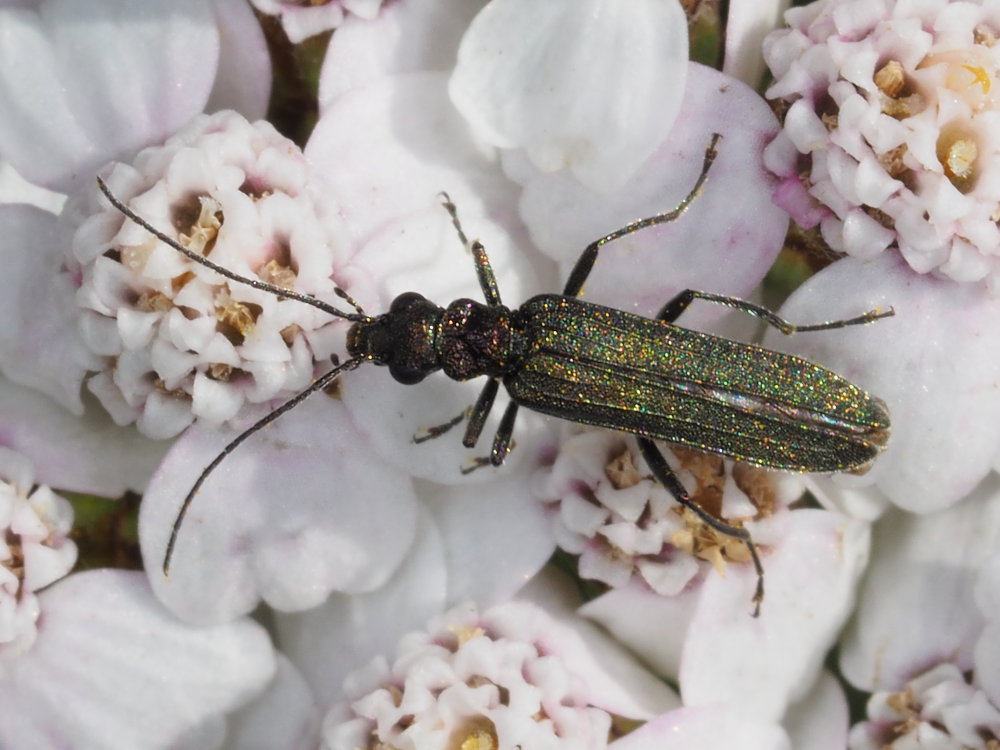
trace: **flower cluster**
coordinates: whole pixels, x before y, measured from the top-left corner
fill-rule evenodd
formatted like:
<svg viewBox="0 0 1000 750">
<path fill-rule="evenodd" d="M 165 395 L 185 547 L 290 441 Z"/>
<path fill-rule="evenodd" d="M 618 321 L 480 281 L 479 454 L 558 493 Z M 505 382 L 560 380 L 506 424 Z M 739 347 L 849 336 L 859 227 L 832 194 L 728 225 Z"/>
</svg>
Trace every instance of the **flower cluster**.
<svg viewBox="0 0 1000 750">
<path fill-rule="evenodd" d="M 564 441 L 554 463 L 538 473 L 535 491 L 551 515 L 557 545 L 579 558 L 579 574 L 585 578 L 596 579 L 612 587 L 625 586 L 635 575 L 660 596 L 675 596 L 691 583 L 700 570 L 698 560 L 707 561 L 722 575 L 728 562 L 750 563 L 746 544 L 709 526 L 693 512 L 678 505 L 669 491 L 655 480 L 638 454 L 633 440 L 605 431 L 584 431 Z M 726 523 L 734 523 L 766 517 L 796 500 L 802 489 L 794 477 L 764 471 L 716 457 L 675 448 L 664 453 L 696 504 Z"/>
<path fill-rule="evenodd" d="M 557 640 L 568 635 L 542 611 L 524 604 L 503 606 L 480 614 L 474 608 L 456 608 L 430 623 L 427 630 L 401 639 L 393 664 L 381 659 L 347 679 L 348 703 L 335 707 L 325 721 L 324 737 L 329 750 L 392 747 L 402 750 L 442 750 L 453 747 L 492 748 L 604 748 L 612 728 L 609 712 L 589 705 L 583 683 L 559 652 L 566 647 Z"/>
<path fill-rule="evenodd" d="M 784 108 L 784 130 L 767 151 L 768 166 L 783 180 L 774 197 L 803 228 L 819 225 L 824 241 L 835 251 L 868 259 L 888 248 L 897 249 L 917 272 L 935 271 L 958 281 L 985 281 L 994 292 L 1000 290 L 1000 183 L 995 176 L 1000 163 L 997 86 L 1000 67 L 1000 11 L 994 2 L 934 2 L 912 3 L 884 0 L 875 3 L 822 0 L 786 13 L 789 28 L 773 32 L 764 43 L 765 57 L 775 78 L 766 94 Z"/>
<path fill-rule="evenodd" d="M 73 520 L 73 512 L 68 502 L 45 485 L 35 486 L 33 469 L 27 460 L 6 448 L 0 447 L 0 678 L 5 673 L 4 662 L 25 653 L 35 641 L 40 608 L 37 592 L 66 575 L 76 562 L 77 548 L 68 536 Z"/>
<path fill-rule="evenodd" d="M 327 314 L 229 280 L 189 260 L 105 204 L 79 227 L 72 244 L 82 279 L 78 297 L 82 311 L 80 323 L 85 342 L 106 365 L 87 385 L 120 425 L 136 420 L 141 430 L 152 437 L 173 437 L 196 418 L 218 425 L 236 416 L 245 403 L 262 403 L 295 394 L 312 380 L 315 362 L 326 359 L 333 350 Z M 234 112 L 200 117 L 163 145 L 142 150 L 132 166 L 116 165 L 106 179 L 113 193 L 146 220 L 169 231 L 189 249 L 241 275 L 316 296 L 332 296 L 334 259 L 342 259 L 349 244 L 341 227 L 336 204 L 312 187 L 302 152 L 265 122 L 251 124 Z"/>
</svg>

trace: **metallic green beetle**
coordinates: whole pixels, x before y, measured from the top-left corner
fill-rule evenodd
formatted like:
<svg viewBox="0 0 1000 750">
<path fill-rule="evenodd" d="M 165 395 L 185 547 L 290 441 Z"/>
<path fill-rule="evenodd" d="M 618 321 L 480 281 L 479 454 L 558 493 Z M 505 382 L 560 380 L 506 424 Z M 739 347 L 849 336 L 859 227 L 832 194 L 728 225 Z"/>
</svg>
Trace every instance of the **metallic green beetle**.
<svg viewBox="0 0 1000 750">
<path fill-rule="evenodd" d="M 224 457 L 255 432 L 365 361 L 386 367 L 398 382 L 412 385 L 438 369 L 454 380 L 489 377 L 476 403 L 470 409 L 415 441 L 437 436 L 467 419 L 463 445 L 475 447 L 502 381 L 511 398 L 484 463 L 502 464 L 510 449 L 515 418 L 520 407 L 580 423 L 633 433 L 653 474 L 677 500 L 714 529 L 745 541 L 759 577 L 753 600 L 756 614 L 763 597 L 763 568 L 748 530 L 717 519 L 692 501 L 653 441 L 660 440 L 770 468 L 814 472 L 863 471 L 888 443 L 889 417 L 884 404 L 835 373 L 797 357 L 678 327 L 672 323 L 697 298 L 742 310 L 787 333 L 864 324 L 893 314 L 892 310 L 872 310 L 854 318 L 805 326 L 791 325 L 766 309 L 743 300 L 687 289 L 666 303 L 655 320 L 577 299 L 603 245 L 642 229 L 677 219 L 701 190 L 716 154 L 717 134 L 706 151 L 703 168 L 691 192 L 672 210 L 628 225 L 589 244 L 578 260 L 561 295 L 539 295 L 515 309 L 503 306 L 485 248 L 477 241 L 469 242 L 460 225 L 454 203 L 442 196 L 461 240 L 471 252 L 485 303 L 460 298 L 443 308 L 412 291 L 399 295 L 384 314 L 369 317 L 342 289 L 336 292 L 356 310 L 350 314 L 309 296 L 238 275 L 197 254 L 160 232 L 113 196 L 100 177 L 99 185 L 116 209 L 183 254 L 233 280 L 313 306 L 353 323 L 347 334 L 348 358 L 236 438 L 206 467 L 182 503 L 166 549 L 163 568 L 166 575 L 180 526 L 197 490 Z"/>
</svg>

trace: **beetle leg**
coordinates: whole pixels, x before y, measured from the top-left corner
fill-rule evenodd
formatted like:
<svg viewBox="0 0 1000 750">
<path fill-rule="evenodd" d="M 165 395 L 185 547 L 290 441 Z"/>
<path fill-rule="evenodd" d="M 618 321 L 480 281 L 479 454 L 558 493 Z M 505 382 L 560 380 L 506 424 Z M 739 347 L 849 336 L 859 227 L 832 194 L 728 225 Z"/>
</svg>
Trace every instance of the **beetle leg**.
<svg viewBox="0 0 1000 750">
<path fill-rule="evenodd" d="M 790 323 L 766 308 L 738 298 L 726 296 L 690 289 L 681 292 L 665 304 L 657 318 L 669 322 L 675 321 L 694 299 L 702 299 L 739 310 L 759 318 L 769 325 L 786 334 L 808 331 L 828 330 L 850 326 L 867 324 L 879 319 L 894 316 L 894 310 L 877 308 L 850 319 L 829 321 L 817 324 L 799 325 Z"/>
<path fill-rule="evenodd" d="M 500 466 L 514 446 L 512 435 L 518 409 L 518 405 L 510 401 L 502 417 L 495 436 L 490 456 L 474 458 L 474 466 L 460 469 L 462 473 L 467 474 L 486 465 Z M 492 378 L 484 387 L 470 416 L 470 422 L 463 443 L 468 448 L 473 447 L 476 443 L 491 409 L 499 387 L 500 378 Z"/>
<path fill-rule="evenodd" d="M 495 377 L 487 381 L 469 415 L 469 422 L 463 440 L 463 444 L 467 449 L 475 446 L 481 433 L 487 417 L 492 409 L 499 388 L 500 380 Z"/>
<path fill-rule="evenodd" d="M 508 405 L 503 415 L 493 442 L 490 459 L 493 466 L 500 466 L 513 447 L 512 436 L 518 408 L 518 404 L 512 401 Z"/>
<path fill-rule="evenodd" d="M 446 192 L 441 192 L 442 204 L 451 217 L 454 226 L 463 245 L 473 256 L 478 280 L 488 306 L 494 306 L 502 305 L 494 273 L 484 246 L 478 239 L 470 242 L 461 225 L 458 215 L 456 206 Z"/>
<path fill-rule="evenodd" d="M 446 433 L 469 417 L 473 406 L 469 406 L 459 414 L 453 418 L 442 424 L 430 427 L 423 430 L 423 434 L 415 434 L 412 438 L 413 443 L 419 444 L 438 437 Z"/>
<path fill-rule="evenodd" d="M 475 446 L 481 433 L 486 420 L 491 410 L 499 388 L 499 378 L 491 378 L 484 386 L 475 404 L 468 407 L 458 415 L 444 423 L 426 429 L 422 435 L 414 435 L 413 442 L 418 444 L 441 436 L 466 419 L 470 419 L 462 441 L 465 448 L 471 448 Z"/>
<path fill-rule="evenodd" d="M 748 530 L 742 527 L 733 526 L 715 517 L 693 502 L 683 485 L 670 468 L 666 460 L 650 438 L 639 437 L 638 441 L 640 449 L 655 478 L 667 489 L 682 506 L 692 511 L 707 525 L 719 532 L 741 540 L 745 543 L 751 556 L 757 576 L 757 585 L 753 599 L 755 618 L 758 614 L 764 594 L 763 578 L 764 572 L 756 547 Z"/>
<path fill-rule="evenodd" d="M 721 138 L 720 134 L 714 133 L 705 153 L 702 169 L 691 191 L 670 211 L 633 222 L 593 242 L 587 246 L 577 261 L 569 276 L 563 292 L 563 296 L 574 297 L 578 296 L 597 259 L 601 247 L 620 238 L 654 225 L 672 222 L 681 216 L 701 190 L 707 178 L 708 172 L 717 154 L 716 146 Z"/>
</svg>

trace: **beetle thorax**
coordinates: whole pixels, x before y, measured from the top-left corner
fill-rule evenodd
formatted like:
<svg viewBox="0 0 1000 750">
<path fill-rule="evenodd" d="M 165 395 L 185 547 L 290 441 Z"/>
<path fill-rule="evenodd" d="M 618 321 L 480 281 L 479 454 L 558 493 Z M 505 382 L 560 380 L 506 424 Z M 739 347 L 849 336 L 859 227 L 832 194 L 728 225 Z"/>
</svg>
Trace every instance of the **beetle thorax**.
<svg viewBox="0 0 1000 750">
<path fill-rule="evenodd" d="M 505 374 L 510 366 L 512 339 L 512 315 L 509 309 L 501 305 L 489 306 L 470 299 L 460 299 L 451 303 L 444 312 L 438 333 L 437 350 L 440 365 L 447 376 L 456 380 L 464 380 L 484 375 L 496 376 Z"/>
</svg>

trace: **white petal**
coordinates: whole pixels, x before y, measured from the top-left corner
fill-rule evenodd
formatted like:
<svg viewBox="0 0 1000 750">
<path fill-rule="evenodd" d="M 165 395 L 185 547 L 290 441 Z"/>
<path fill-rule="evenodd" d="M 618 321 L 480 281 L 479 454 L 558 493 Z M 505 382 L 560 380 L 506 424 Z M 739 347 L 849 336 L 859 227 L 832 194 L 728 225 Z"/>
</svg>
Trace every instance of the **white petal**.
<svg viewBox="0 0 1000 750">
<path fill-rule="evenodd" d="M 759 84 L 765 71 L 765 65 L 761 50 L 764 37 L 780 23 L 781 16 L 790 4 L 790 0 L 738 0 L 730 5 L 725 36 L 725 58 L 723 72 L 755 87 Z"/>
<path fill-rule="evenodd" d="M 445 608 L 448 582 L 445 554 L 441 539 L 429 514 L 421 514 L 413 546 L 394 574 L 382 587 L 367 593 L 349 595 L 334 593 L 319 607 L 297 614 L 277 614 L 275 619 L 279 645 L 309 682 L 321 705 L 326 706 L 343 699 L 344 681 L 348 674 L 363 667 L 379 654 L 391 654 L 404 634 L 423 628 L 428 620 Z"/>
<path fill-rule="evenodd" d="M 721 706 L 685 708 L 663 714 L 622 738 L 609 744 L 609 750 L 715 750 L 726 747 L 738 747 L 742 750 L 788 750 L 792 747 L 788 737 L 779 725 L 743 717 Z"/>
<path fill-rule="evenodd" d="M 451 99 L 483 141 L 503 148 L 524 148 L 535 165 L 545 172 L 566 168 L 593 189 L 613 189 L 622 185 L 656 148 L 676 117 L 684 87 L 688 52 L 686 18 L 678 3 L 658 0 L 633 0 L 627 3 L 609 3 L 602 0 L 494 0 L 476 17 L 463 39 L 450 87 Z"/>
<path fill-rule="evenodd" d="M 448 71 L 453 67 L 461 37 L 479 8 L 478 4 L 460 0 L 411 0 L 403 3 L 390 3 L 382 7 L 374 21 L 349 15 L 333 36 L 324 56 L 319 89 L 320 105 L 322 112 L 344 93 L 372 82 L 381 77 L 420 71 Z"/>
<path fill-rule="evenodd" d="M 35 183 L 66 192 L 91 182 L 99 166 L 112 157 L 164 139 L 202 109 L 213 81 L 218 53 L 218 32 L 212 18 L 210 5 L 196 0 L 113 0 L 85 8 L 73 0 L 46 0 L 37 9 L 7 8 L 0 14 L 0 97 L 22 112 L 22 116 L 5 118 L 0 125 L 0 149 L 22 175 Z"/>
<path fill-rule="evenodd" d="M 478 486 L 473 490 L 466 486 L 428 488 L 425 503 L 435 520 L 444 546 L 448 569 L 448 604 L 472 600 L 484 608 L 510 598 L 541 569 L 554 550 L 552 534 L 542 506 L 529 489 L 531 471 L 503 472 L 495 481 Z"/>
<path fill-rule="evenodd" d="M 105 497 L 118 497 L 128 489 L 142 491 L 169 445 L 142 436 L 133 428 L 117 427 L 100 406 L 91 400 L 84 416 L 80 418 L 74 416 L 53 401 L 29 389 L 0 378 L 0 412 L 3 416 L 4 444 L 30 457 L 35 465 L 39 482 L 66 490 L 91 493 Z"/>
<path fill-rule="evenodd" d="M 274 670 L 274 657 L 265 631 L 249 619 L 211 628 L 192 628 L 177 621 L 154 598 L 142 573 L 102 570 L 75 574 L 43 592 L 44 626 L 31 652 L 5 665 L 9 673 L 0 683 L 0 746 L 44 750 L 69 747 L 111 750 L 166 746 L 184 732 L 213 715 L 235 708 L 266 684 Z"/>
<path fill-rule="evenodd" d="M 658 596 L 636 580 L 626 586 L 613 589 L 582 606 L 579 614 L 594 620 L 612 633 L 631 650 L 638 654 L 660 674 L 675 682 L 679 673 L 682 650 L 700 590 L 692 588 L 670 597 Z"/>
<path fill-rule="evenodd" d="M 841 750 L 847 746 L 847 738 L 849 719 L 847 700 L 840 682 L 828 672 L 824 671 L 806 696 L 791 706 L 782 724 L 790 735 L 792 747 L 798 750 Z"/>
<path fill-rule="evenodd" d="M 895 309 L 895 317 L 868 325 L 787 337 L 770 329 L 765 337 L 765 346 L 797 354 L 828 367 L 887 402 L 892 422 L 892 435 L 889 446 L 869 474 L 851 484 L 878 482 L 878 487 L 898 506 L 922 513 L 949 506 L 968 494 L 990 470 L 1000 441 L 1000 393 L 994 386 L 1000 379 L 1000 337 L 990 322 L 1000 316 L 1000 302 L 989 298 L 987 292 L 916 274 L 896 259 L 884 255 L 867 264 L 851 258 L 839 261 L 810 279 L 791 296 L 780 312 L 785 319 L 801 324 L 849 317 L 877 307 Z"/>
<path fill-rule="evenodd" d="M 343 406 L 320 394 L 255 436 L 230 455 L 199 491 L 178 537 L 176 553 L 169 580 L 159 573 L 167 540 L 179 506 L 202 469 L 234 434 L 191 429 L 177 441 L 152 480 L 140 512 L 140 540 L 156 594 L 185 619 L 201 622 L 220 621 L 251 610 L 261 597 L 277 608 L 291 610 L 318 605 L 333 590 L 364 591 L 384 583 L 406 553 L 413 537 L 416 502 L 408 477 L 379 464 L 351 426 Z"/>
<path fill-rule="evenodd" d="M 979 570 L 1000 545 L 1000 509 L 995 482 L 988 482 L 962 503 L 937 513 L 917 517 L 897 511 L 886 515 L 875 526 L 872 563 L 861 592 L 857 616 L 845 634 L 841 655 L 841 667 L 848 680 L 861 690 L 896 690 L 929 664 L 940 662 L 940 654 L 949 654 L 949 661 L 963 671 L 973 668 L 972 649 L 984 622 L 973 593 Z"/>
<path fill-rule="evenodd" d="M 216 23 L 223 32 L 219 36 L 219 59 L 214 85 L 205 110 L 211 112 L 228 109 L 236 110 L 250 121 L 265 118 L 271 87 L 271 66 L 265 38 L 260 24 L 247 4 L 239 0 L 212 0 Z"/>
<path fill-rule="evenodd" d="M 869 540 L 868 525 L 826 511 L 800 510 L 789 512 L 785 533 L 764 559 L 766 592 L 759 619 L 750 617 L 747 592 L 753 587 L 734 586 L 715 574 L 707 577 L 684 645 L 680 682 L 686 705 L 728 704 L 734 712 L 742 716 L 779 720 L 791 703 L 804 695 L 818 675 L 824 658 L 851 611 L 856 583 L 867 561 Z M 729 566 L 726 577 L 752 578 L 752 568 Z"/>
<path fill-rule="evenodd" d="M 278 654 L 276 673 L 265 691 L 230 717 L 225 747 L 231 750 L 272 750 L 277 747 L 286 750 L 311 750 L 317 747 L 319 739 L 319 715 L 315 697 L 300 673 L 284 655 Z"/>
<path fill-rule="evenodd" d="M 526 166 L 513 176 L 525 186 L 519 208 L 534 241 L 544 253 L 562 262 L 562 274 L 546 292 L 559 288 L 587 244 L 637 219 L 671 210 L 695 186 L 713 131 L 723 135 L 703 189 L 679 220 L 638 231 L 602 248 L 598 261 L 585 286 L 583 299 L 653 316 L 671 296 L 687 287 L 743 297 L 748 296 L 772 264 L 786 232 L 788 216 L 769 199 L 775 182 L 758 159 L 763 144 L 776 134 L 777 122 L 769 109 L 751 88 L 704 66 L 692 65 L 682 111 L 669 134 L 662 134 L 659 148 L 621 190 L 612 194 L 588 189 L 565 174 L 541 175 Z M 697 327 L 722 315 L 720 306 L 695 304 L 682 318 L 682 325 Z M 508 169 L 513 159 L 505 158 Z"/>
<path fill-rule="evenodd" d="M 84 411 L 80 396 L 80 387 L 87 369 L 95 364 L 93 356 L 87 353 L 77 329 L 76 287 L 64 266 L 69 240 L 53 215 L 31 206 L 14 204 L 0 207 L 0 232 L 4 238 L 3 271 L 0 275 L 0 366 L 7 377 L 46 394 L 78 415 Z"/>
</svg>

